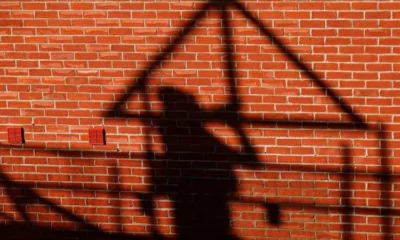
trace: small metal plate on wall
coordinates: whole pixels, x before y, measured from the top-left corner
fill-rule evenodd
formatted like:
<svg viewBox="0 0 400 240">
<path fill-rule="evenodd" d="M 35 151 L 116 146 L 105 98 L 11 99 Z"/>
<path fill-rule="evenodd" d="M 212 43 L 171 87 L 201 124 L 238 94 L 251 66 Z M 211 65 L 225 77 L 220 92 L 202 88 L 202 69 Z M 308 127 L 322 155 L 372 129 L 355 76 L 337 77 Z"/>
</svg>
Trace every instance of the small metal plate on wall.
<svg viewBox="0 0 400 240">
<path fill-rule="evenodd" d="M 24 131 L 22 127 L 10 127 L 8 128 L 7 129 L 7 133 L 8 143 L 15 144 L 20 144 L 24 143 Z"/>
<path fill-rule="evenodd" d="M 106 144 L 105 135 L 105 129 L 103 128 L 92 128 L 90 129 L 89 130 L 89 142 L 93 145 L 104 145 Z"/>
</svg>

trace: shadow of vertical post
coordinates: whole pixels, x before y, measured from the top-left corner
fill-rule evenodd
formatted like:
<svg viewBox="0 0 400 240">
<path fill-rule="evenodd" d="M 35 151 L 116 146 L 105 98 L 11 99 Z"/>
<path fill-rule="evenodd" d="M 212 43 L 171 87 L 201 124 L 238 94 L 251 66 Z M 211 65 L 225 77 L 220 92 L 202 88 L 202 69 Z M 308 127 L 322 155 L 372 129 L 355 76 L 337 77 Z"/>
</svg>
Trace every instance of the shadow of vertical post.
<svg viewBox="0 0 400 240">
<path fill-rule="evenodd" d="M 393 186 L 392 181 L 391 172 L 389 168 L 389 159 L 387 147 L 387 139 L 386 135 L 387 133 L 384 125 L 380 123 L 379 128 L 378 136 L 380 144 L 381 170 L 379 175 L 381 187 L 381 197 L 380 195 L 381 203 L 381 215 L 383 219 L 382 223 L 383 225 L 381 230 L 384 234 L 384 240 L 392 240 L 394 236 L 392 234 L 392 227 L 393 223 L 392 212 L 392 202 L 390 196 L 391 191 L 393 190 L 392 187 Z"/>
<path fill-rule="evenodd" d="M 340 182 L 341 196 L 341 205 L 343 205 L 342 210 L 342 217 L 341 221 L 343 224 L 342 228 L 343 230 L 343 239 L 348 240 L 353 240 L 352 233 L 354 231 L 352 221 L 352 216 L 354 213 L 354 209 L 351 205 L 350 198 L 354 197 L 351 190 L 351 182 L 354 181 L 354 173 L 351 166 L 352 162 L 350 148 L 344 145 L 342 148 L 343 161 L 342 172 L 342 181 Z"/>
<path fill-rule="evenodd" d="M 237 89 L 237 74 L 235 64 L 234 52 L 235 52 L 233 41 L 233 37 L 232 30 L 233 28 L 230 24 L 230 20 L 228 12 L 228 7 L 233 6 L 227 1 L 225 2 L 221 1 L 220 5 L 222 24 L 224 39 L 224 43 L 226 59 L 227 77 L 229 82 L 229 86 L 230 92 L 229 94 L 230 98 L 224 110 L 220 112 L 216 112 L 216 116 L 227 121 L 230 126 L 236 130 L 239 137 L 241 138 L 244 148 L 242 152 L 249 153 L 253 152 L 252 148 L 243 130 L 240 125 L 241 124 L 238 112 L 240 107 L 240 102 Z M 231 121 L 233 120 L 230 116 L 234 116 L 238 121 Z M 230 112 L 229 115 L 225 113 Z"/>
<path fill-rule="evenodd" d="M 234 58 L 233 54 L 234 50 L 233 48 L 231 28 L 229 23 L 228 12 L 228 4 L 221 3 L 220 5 L 222 17 L 222 25 L 224 33 L 224 40 L 225 50 L 227 69 L 227 77 L 229 82 L 230 92 L 230 99 L 229 104 L 226 108 L 234 111 L 237 111 L 239 106 L 239 101 L 237 93 L 236 84 L 236 73 L 234 63 Z"/>
<path fill-rule="evenodd" d="M 116 218 L 115 221 L 108 220 L 111 222 L 116 222 L 117 224 L 116 231 L 117 231 L 122 234 L 123 230 L 122 222 L 121 203 L 121 199 L 122 193 L 121 195 L 122 190 L 120 186 L 119 170 L 117 165 L 116 164 L 111 167 L 109 172 L 111 176 L 111 180 L 109 186 L 108 184 L 108 188 L 110 192 L 111 197 L 110 201 L 115 201 L 115 204 L 110 203 L 115 209 L 115 213 L 113 210 L 113 215 L 115 214 Z"/>
</svg>

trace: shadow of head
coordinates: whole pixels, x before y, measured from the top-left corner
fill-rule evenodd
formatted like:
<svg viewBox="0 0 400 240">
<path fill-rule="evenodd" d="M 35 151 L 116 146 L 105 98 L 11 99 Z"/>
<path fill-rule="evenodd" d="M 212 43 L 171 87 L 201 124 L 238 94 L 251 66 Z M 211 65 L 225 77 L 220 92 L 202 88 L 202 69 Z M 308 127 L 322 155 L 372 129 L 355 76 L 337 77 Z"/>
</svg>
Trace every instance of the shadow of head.
<svg viewBox="0 0 400 240">
<path fill-rule="evenodd" d="M 195 99 L 193 95 L 186 93 L 183 92 L 172 87 L 164 87 L 160 89 L 159 94 L 159 98 L 163 101 L 165 108 L 166 111 L 176 110 L 189 111 L 196 111 L 196 112 L 200 111 L 200 108 Z"/>
</svg>

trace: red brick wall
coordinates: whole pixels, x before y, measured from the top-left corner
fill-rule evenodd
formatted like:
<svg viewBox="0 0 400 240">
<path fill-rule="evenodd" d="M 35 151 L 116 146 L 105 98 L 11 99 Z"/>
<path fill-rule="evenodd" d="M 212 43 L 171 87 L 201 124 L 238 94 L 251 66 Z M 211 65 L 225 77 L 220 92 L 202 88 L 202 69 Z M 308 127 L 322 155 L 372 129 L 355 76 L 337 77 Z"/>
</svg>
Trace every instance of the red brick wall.
<svg viewBox="0 0 400 240">
<path fill-rule="evenodd" d="M 0 234 L 10 239 L 51 239 L 63 236 L 79 239 L 94 238 L 128 239 L 134 233 L 138 239 L 154 239 L 158 236 L 170 239 L 227 239 L 228 234 L 243 239 L 399 239 L 399 172 L 400 56 L 400 2 L 383 0 L 369 1 L 260 1 L 225 1 L 222 5 L 205 1 L 0 1 L 0 8 L 0 190 Z M 92 127 L 105 127 L 107 145 L 90 145 L 87 130 Z M 7 127 L 24 127 L 25 143 L 21 145 L 7 143 Z"/>
</svg>

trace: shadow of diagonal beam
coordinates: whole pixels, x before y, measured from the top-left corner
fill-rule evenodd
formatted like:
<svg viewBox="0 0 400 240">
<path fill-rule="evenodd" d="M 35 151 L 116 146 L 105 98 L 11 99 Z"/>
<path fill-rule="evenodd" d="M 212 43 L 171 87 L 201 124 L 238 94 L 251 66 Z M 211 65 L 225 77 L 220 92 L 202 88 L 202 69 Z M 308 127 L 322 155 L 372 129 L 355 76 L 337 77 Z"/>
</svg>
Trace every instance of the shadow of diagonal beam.
<svg viewBox="0 0 400 240">
<path fill-rule="evenodd" d="M 28 197 L 37 199 L 41 203 L 51 207 L 59 213 L 63 214 L 75 222 L 83 224 L 88 230 L 101 231 L 97 227 L 89 223 L 82 218 L 55 204 L 49 200 L 38 195 L 28 186 L 24 184 L 13 181 L 9 178 L 4 173 L 0 172 L 0 184 L 4 184 L 7 192 L 11 192 L 11 189 L 14 188 L 22 189 Z M 22 201 L 15 202 L 16 207 L 20 213 L 24 216 L 25 220 L 29 223 L 29 219 L 26 207 L 22 205 L 27 204 Z M 12 197 L 12 193 L 8 196 Z"/>
<path fill-rule="evenodd" d="M 122 97 L 122 98 L 118 100 L 112 112 L 108 112 L 109 117 L 119 117 L 128 116 L 130 115 L 124 112 L 120 112 L 125 108 L 121 108 L 123 103 L 127 101 L 131 93 L 137 90 L 144 90 L 146 82 L 147 82 L 152 71 L 156 69 L 160 64 L 169 54 L 175 50 L 177 46 L 183 41 L 185 36 L 193 29 L 197 21 L 201 18 L 206 14 L 207 10 L 215 4 L 211 2 L 207 2 L 202 9 L 198 11 L 194 17 L 186 24 L 183 30 L 180 35 L 173 40 L 162 53 L 160 53 L 154 61 L 152 61 L 151 65 L 144 70 L 143 71 L 138 79 L 136 84 L 130 85 L 126 93 Z"/>
<path fill-rule="evenodd" d="M 6 175 L 1 172 L 0 173 L 0 185 L 1 183 L 5 185 L 5 191 L 7 195 L 11 198 L 13 198 L 15 194 L 12 192 L 13 186 L 17 185 L 16 184 L 6 177 Z M 17 210 L 22 216 L 22 217 L 28 224 L 30 223 L 30 219 L 25 205 L 25 208 L 23 205 L 23 201 L 21 201 L 18 199 L 14 199 L 14 206 Z"/>
<path fill-rule="evenodd" d="M 0 213 L 0 219 L 3 221 L 1 222 L 8 221 L 10 224 L 10 222 L 14 223 L 15 221 L 14 219 L 6 215 L 5 213 L 1 212 Z M 1 219 L 2 217 L 3 219 Z"/>
<path fill-rule="evenodd" d="M 233 4 L 249 19 L 260 29 L 263 34 L 270 38 L 272 43 L 275 43 L 280 50 L 289 57 L 290 60 L 297 65 L 297 67 L 306 73 L 309 78 L 310 78 L 323 90 L 348 114 L 349 114 L 354 121 L 362 125 L 366 125 L 364 121 L 352 111 L 352 109 L 337 96 L 329 87 L 314 74 L 312 70 L 308 68 L 305 64 L 298 60 L 298 57 L 294 54 L 286 47 L 285 47 L 284 43 L 275 36 L 261 21 L 253 17 L 253 16 L 242 4 L 237 1 L 233 1 Z"/>
</svg>

